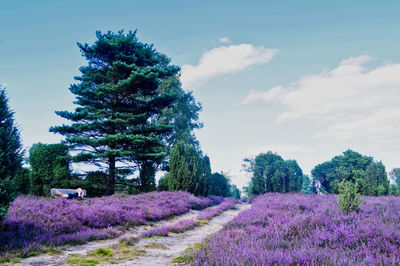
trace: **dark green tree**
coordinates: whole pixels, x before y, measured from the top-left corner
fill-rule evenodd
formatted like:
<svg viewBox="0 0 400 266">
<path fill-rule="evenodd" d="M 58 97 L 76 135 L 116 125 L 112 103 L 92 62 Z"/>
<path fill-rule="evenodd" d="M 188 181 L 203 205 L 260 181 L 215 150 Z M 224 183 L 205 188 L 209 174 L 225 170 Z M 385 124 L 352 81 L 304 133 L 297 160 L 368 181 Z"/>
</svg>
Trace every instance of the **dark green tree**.
<svg viewBox="0 0 400 266">
<path fill-rule="evenodd" d="M 240 199 L 241 197 L 241 193 L 239 189 L 236 185 L 230 185 L 230 193 L 232 197 L 236 199 Z"/>
<path fill-rule="evenodd" d="M 126 34 L 121 31 L 117 33 L 108 32 L 102 33 L 98 31 L 96 35 L 97 39 L 93 45 L 77 43 L 83 55 L 89 64 L 80 68 L 81 76 L 75 78 L 79 83 L 71 85 L 70 90 L 77 97 L 75 102 L 78 106 L 74 112 L 62 111 L 55 112 L 60 116 L 71 121 L 72 125 L 64 125 L 51 128 L 52 131 L 66 136 L 66 141 L 72 149 L 80 152 L 74 156 L 74 162 L 85 162 L 100 166 L 106 167 L 108 172 L 107 194 L 113 194 L 118 169 L 128 169 L 133 170 L 135 166 L 139 171 L 139 190 L 144 191 L 155 190 L 155 181 L 154 177 L 156 170 L 168 153 L 164 140 L 173 130 L 174 126 L 160 122 L 165 108 L 171 108 L 177 98 L 177 94 L 166 89 L 161 85 L 163 81 L 178 76 L 180 68 L 170 64 L 170 59 L 155 50 L 153 46 L 139 42 L 134 31 Z"/>
<path fill-rule="evenodd" d="M 389 183 L 382 163 L 374 162 L 373 157 L 365 156 L 351 150 L 346 150 L 342 155 L 336 156 L 331 160 L 318 165 L 311 171 L 312 176 L 321 184 L 322 188 L 326 190 L 327 193 L 339 193 L 339 184 L 344 180 L 355 184 L 358 192 L 363 195 L 378 195 L 380 193 L 387 194 L 389 190 Z M 378 192 L 378 187 L 382 185 L 379 189 L 379 193 Z"/>
<path fill-rule="evenodd" d="M 231 196 L 231 189 L 229 181 L 229 178 L 227 177 L 222 173 L 214 173 L 211 178 L 209 194 L 212 195 L 220 196 L 225 197 Z"/>
<path fill-rule="evenodd" d="M 9 109 L 8 100 L 5 89 L 0 87 L 0 221 L 4 218 L 7 212 L 9 204 L 14 198 L 15 186 L 13 179 L 18 171 L 22 166 L 22 161 L 23 153 L 19 131 L 14 121 L 14 113 Z"/>
<path fill-rule="evenodd" d="M 197 192 L 201 195 L 206 196 L 210 194 L 210 183 L 212 178 L 212 174 L 210 160 L 208 156 L 207 155 L 203 156 L 202 157 L 200 153 L 200 163 L 199 180 L 200 184 L 199 185 L 199 192 Z"/>
<path fill-rule="evenodd" d="M 389 174 L 390 177 L 393 183 L 397 185 L 397 189 L 399 192 L 400 194 L 400 168 L 394 168 Z"/>
<path fill-rule="evenodd" d="M 88 198 L 89 197 L 98 197 L 103 196 L 107 194 L 107 189 L 108 175 L 105 173 L 100 171 L 97 171 L 93 172 L 89 172 L 86 176 L 83 183 L 83 187 L 86 189 Z"/>
<path fill-rule="evenodd" d="M 383 195 L 387 195 L 389 192 L 389 180 L 388 180 L 386 172 L 385 167 L 382 163 L 383 162 L 372 162 L 367 168 L 365 172 L 365 180 L 367 191 L 366 195 L 377 196 Z"/>
<path fill-rule="evenodd" d="M 167 191 L 169 190 L 168 183 L 169 176 L 170 176 L 168 172 L 167 174 L 166 174 L 162 177 L 160 178 L 157 188 L 158 191 Z"/>
<path fill-rule="evenodd" d="M 283 193 L 296 191 L 300 191 L 302 187 L 302 178 L 303 174 L 301 169 L 295 160 L 283 160 L 282 157 L 271 152 L 263 153 L 258 155 L 253 159 L 244 159 L 253 175 L 250 184 L 250 194 L 253 195 L 263 194 L 267 192 L 279 192 Z"/>
<path fill-rule="evenodd" d="M 389 194 L 391 195 L 398 196 L 399 194 L 399 190 L 397 184 L 391 184 L 389 188 Z"/>
<path fill-rule="evenodd" d="M 25 194 L 29 194 L 30 190 L 30 173 L 31 173 L 30 169 L 26 168 L 22 168 L 17 171 L 15 176 L 13 180 L 14 185 L 17 193 Z"/>
<path fill-rule="evenodd" d="M 177 76 L 174 76 L 167 79 L 164 79 L 160 85 L 163 91 L 176 95 L 176 101 L 168 108 L 164 108 L 162 112 L 159 116 L 159 123 L 173 126 L 173 129 L 164 136 L 164 141 L 170 150 L 174 144 L 180 141 L 191 144 L 199 148 L 198 142 L 193 132 L 194 129 L 202 128 L 203 124 L 199 122 L 199 113 L 202 109 L 201 104 L 195 100 L 192 92 L 186 92 L 182 89 L 181 84 Z"/>
<path fill-rule="evenodd" d="M 190 192 L 196 195 L 201 195 L 202 189 L 201 187 L 202 183 L 201 176 L 202 178 L 202 166 L 203 168 L 202 156 L 195 146 L 180 141 L 172 147 L 170 154 L 168 186 L 170 191 L 180 190 Z"/>
<path fill-rule="evenodd" d="M 71 158 L 68 152 L 68 147 L 63 144 L 47 144 L 37 143 L 32 146 L 29 151 L 29 163 L 31 167 L 30 180 L 30 190 L 32 194 L 42 196 L 50 196 L 50 192 L 51 188 L 70 188 L 73 178 L 70 171 L 70 166 Z"/>
</svg>

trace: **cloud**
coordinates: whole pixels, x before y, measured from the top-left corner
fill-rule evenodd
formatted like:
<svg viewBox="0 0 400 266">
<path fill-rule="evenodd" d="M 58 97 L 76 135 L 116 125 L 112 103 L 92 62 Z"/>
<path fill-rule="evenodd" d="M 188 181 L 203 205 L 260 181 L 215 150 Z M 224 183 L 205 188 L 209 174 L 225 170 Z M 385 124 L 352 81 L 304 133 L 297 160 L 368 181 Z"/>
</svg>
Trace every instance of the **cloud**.
<svg viewBox="0 0 400 266">
<path fill-rule="evenodd" d="M 256 47 L 250 44 L 241 44 L 236 45 L 222 46 L 209 50 L 202 55 L 197 65 L 183 65 L 181 71 L 181 80 L 183 88 L 187 90 L 191 90 L 212 78 L 227 74 L 239 72 L 253 65 L 268 63 L 279 50 L 266 48 L 263 46 Z"/>
<path fill-rule="evenodd" d="M 218 39 L 218 42 L 223 43 L 229 43 L 232 41 L 227 37 L 222 37 Z"/>
<path fill-rule="evenodd" d="M 295 145 L 258 145 L 260 146 L 251 149 L 246 152 L 250 156 L 257 155 L 260 153 L 265 153 L 269 151 L 280 154 L 280 155 L 289 156 L 300 153 L 311 153 L 315 152 L 315 150 Z"/>
<path fill-rule="evenodd" d="M 279 86 L 266 91 L 251 91 L 241 104 L 249 104 L 259 101 L 269 103 L 278 103 L 284 108 L 278 117 L 278 121 L 285 121 L 293 119 L 306 119 L 317 122 L 321 125 L 327 125 L 324 129 L 316 133 L 316 137 L 324 138 L 329 137 L 344 140 L 351 140 L 363 138 L 373 141 L 399 141 L 398 133 L 400 128 L 400 64 L 390 63 L 368 70 L 362 66 L 372 58 L 366 55 L 352 57 L 344 60 L 334 69 L 316 74 L 305 76 L 286 86 Z"/>
</svg>

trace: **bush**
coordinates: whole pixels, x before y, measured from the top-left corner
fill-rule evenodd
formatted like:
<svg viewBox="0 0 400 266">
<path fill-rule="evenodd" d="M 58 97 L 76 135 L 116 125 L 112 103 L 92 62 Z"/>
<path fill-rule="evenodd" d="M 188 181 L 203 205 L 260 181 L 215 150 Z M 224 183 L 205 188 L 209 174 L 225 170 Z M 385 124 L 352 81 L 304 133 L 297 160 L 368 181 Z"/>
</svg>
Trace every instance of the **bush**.
<svg viewBox="0 0 400 266">
<path fill-rule="evenodd" d="M 386 195 L 387 193 L 387 189 L 382 184 L 378 186 L 377 189 L 378 196 Z"/>
<path fill-rule="evenodd" d="M 339 183 L 339 192 L 338 201 L 339 207 L 343 212 L 347 214 L 356 211 L 358 211 L 360 207 L 360 195 L 361 194 L 357 193 L 357 189 L 355 184 L 349 181 L 341 180 L 343 181 Z"/>
<path fill-rule="evenodd" d="M 69 166 L 71 161 L 68 151 L 68 147 L 63 144 L 47 144 L 37 143 L 30 148 L 29 155 L 29 163 L 32 170 L 30 175 L 31 193 L 40 196 L 50 196 L 50 188 L 70 188 L 72 179 Z"/>
<path fill-rule="evenodd" d="M 392 195 L 398 196 L 399 195 L 398 186 L 395 184 L 391 184 L 389 188 L 389 194 Z"/>
<path fill-rule="evenodd" d="M 157 189 L 159 191 L 167 191 L 169 190 L 168 185 L 169 174 L 167 173 L 166 175 L 160 178 Z"/>
</svg>

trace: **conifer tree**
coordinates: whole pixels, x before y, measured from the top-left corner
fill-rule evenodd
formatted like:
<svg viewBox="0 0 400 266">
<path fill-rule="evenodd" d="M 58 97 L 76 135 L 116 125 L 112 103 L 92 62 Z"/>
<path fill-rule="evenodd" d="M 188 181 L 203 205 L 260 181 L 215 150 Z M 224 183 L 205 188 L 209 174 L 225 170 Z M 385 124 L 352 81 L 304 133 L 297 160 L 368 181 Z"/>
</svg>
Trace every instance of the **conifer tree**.
<svg viewBox="0 0 400 266">
<path fill-rule="evenodd" d="M 4 88 L 0 88 L 0 220 L 4 217 L 7 212 L 8 206 L 14 195 L 14 184 L 12 180 L 15 176 L 18 170 L 21 169 L 22 159 L 22 144 L 21 146 L 19 131 L 15 124 L 13 116 L 14 114 L 10 109 L 8 105 L 8 99 Z"/>
<path fill-rule="evenodd" d="M 193 145 L 187 144 L 181 141 L 175 144 L 171 150 L 170 157 L 170 168 L 168 180 L 168 186 L 170 191 L 179 190 L 190 192 L 196 195 L 200 195 L 201 191 L 201 179 L 200 181 L 201 173 L 201 158 L 199 153 Z"/>
<path fill-rule="evenodd" d="M 98 31 L 96 35 L 97 39 L 93 45 L 77 43 L 83 55 L 89 64 L 80 68 L 81 76 L 75 78 L 79 83 L 71 85 L 70 91 L 77 96 L 75 102 L 78 106 L 74 112 L 62 111 L 55 112 L 60 116 L 71 121 L 72 125 L 64 125 L 51 128 L 52 131 L 66 136 L 66 141 L 76 151 L 80 152 L 74 156 L 74 161 L 91 163 L 108 169 L 107 194 L 113 194 L 116 176 L 119 170 L 138 168 L 140 172 L 140 191 L 147 191 L 155 189 L 154 175 L 158 165 L 163 161 L 167 154 L 166 146 L 163 138 L 173 130 L 173 126 L 159 122 L 159 118 L 165 108 L 171 107 L 177 96 L 160 86 L 163 80 L 177 76 L 180 68 L 170 64 L 170 60 L 164 55 L 156 51 L 153 46 L 139 42 L 136 36 L 136 31 L 125 34 L 121 31 L 117 33 L 108 32 L 102 33 Z"/>
</svg>

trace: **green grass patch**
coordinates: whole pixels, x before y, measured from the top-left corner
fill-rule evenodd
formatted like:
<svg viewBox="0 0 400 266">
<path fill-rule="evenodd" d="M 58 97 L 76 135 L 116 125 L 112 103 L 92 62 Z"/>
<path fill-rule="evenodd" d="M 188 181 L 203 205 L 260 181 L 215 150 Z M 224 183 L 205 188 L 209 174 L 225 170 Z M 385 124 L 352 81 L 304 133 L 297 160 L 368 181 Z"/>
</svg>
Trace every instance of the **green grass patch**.
<svg viewBox="0 0 400 266">
<path fill-rule="evenodd" d="M 23 260 L 22 259 L 21 257 L 15 257 L 11 259 L 10 258 L 9 263 L 14 264 L 15 263 L 19 263 Z"/>
<path fill-rule="evenodd" d="M 68 264 L 74 265 L 85 266 L 91 266 L 96 265 L 100 263 L 98 260 L 89 258 L 73 258 L 69 260 L 68 259 Z"/>
<path fill-rule="evenodd" d="M 145 245 L 146 248 L 159 249 L 168 249 L 168 247 L 161 243 L 154 242 L 150 242 L 152 243 L 147 243 L 149 244 Z"/>
<path fill-rule="evenodd" d="M 197 224 L 199 226 L 207 225 L 209 223 L 208 220 L 206 220 L 194 219 L 194 220 Z"/>
<path fill-rule="evenodd" d="M 196 243 L 192 246 L 194 247 L 190 247 L 185 250 L 182 255 L 177 257 L 172 260 L 172 263 L 177 264 L 188 264 L 192 263 L 192 259 L 190 255 L 193 251 L 200 249 L 202 244 L 200 243 Z"/>
<path fill-rule="evenodd" d="M 112 256 L 113 250 L 109 248 L 101 248 L 97 249 L 91 252 L 89 255 L 101 256 L 103 257 L 108 256 Z"/>
<path fill-rule="evenodd" d="M 120 243 L 108 248 L 100 248 L 95 250 L 91 252 L 86 256 L 82 256 L 75 254 L 71 254 L 71 259 L 67 262 L 72 265 L 93 265 L 105 263 L 108 264 L 116 263 L 136 257 L 145 254 L 145 250 L 142 250 L 135 246 L 131 246 L 126 243 Z"/>
</svg>

